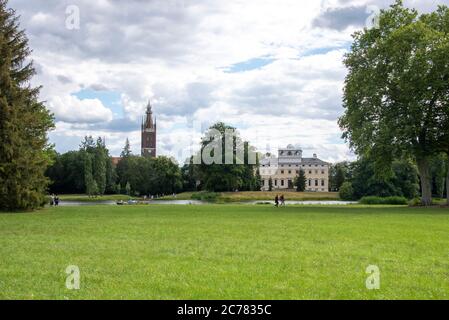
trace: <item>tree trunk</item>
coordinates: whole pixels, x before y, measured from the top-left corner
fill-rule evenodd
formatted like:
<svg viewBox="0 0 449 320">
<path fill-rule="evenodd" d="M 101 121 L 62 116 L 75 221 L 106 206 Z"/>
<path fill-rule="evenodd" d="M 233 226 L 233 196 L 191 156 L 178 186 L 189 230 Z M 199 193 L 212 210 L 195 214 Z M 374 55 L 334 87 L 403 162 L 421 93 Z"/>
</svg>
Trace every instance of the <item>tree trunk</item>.
<svg viewBox="0 0 449 320">
<path fill-rule="evenodd" d="M 424 157 L 419 159 L 418 159 L 417 163 L 420 177 L 421 184 L 422 196 L 421 201 L 424 206 L 430 206 L 432 203 L 431 180 L 431 178 L 428 158 Z"/>
</svg>

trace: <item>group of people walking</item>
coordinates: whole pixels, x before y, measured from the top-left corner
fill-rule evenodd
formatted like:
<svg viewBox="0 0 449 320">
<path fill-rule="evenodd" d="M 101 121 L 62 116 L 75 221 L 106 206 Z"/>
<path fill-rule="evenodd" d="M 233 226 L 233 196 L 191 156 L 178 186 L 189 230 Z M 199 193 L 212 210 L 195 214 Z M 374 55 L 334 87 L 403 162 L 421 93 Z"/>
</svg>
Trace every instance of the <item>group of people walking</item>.
<svg viewBox="0 0 449 320">
<path fill-rule="evenodd" d="M 276 195 L 275 198 L 275 206 L 277 207 L 281 206 L 285 206 L 285 200 L 284 195 Z"/>
<path fill-rule="evenodd" d="M 59 197 L 57 196 L 58 195 L 52 194 L 50 198 L 50 206 L 58 206 L 59 204 Z"/>
</svg>

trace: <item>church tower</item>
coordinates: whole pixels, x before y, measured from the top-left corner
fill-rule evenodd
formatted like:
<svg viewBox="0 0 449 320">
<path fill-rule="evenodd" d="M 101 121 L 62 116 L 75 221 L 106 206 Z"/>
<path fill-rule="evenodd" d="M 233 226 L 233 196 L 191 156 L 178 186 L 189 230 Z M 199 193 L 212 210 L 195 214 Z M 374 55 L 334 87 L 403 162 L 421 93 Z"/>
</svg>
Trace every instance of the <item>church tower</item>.
<svg viewBox="0 0 449 320">
<path fill-rule="evenodd" d="M 142 119 L 141 134 L 141 155 L 147 157 L 156 157 L 156 130 L 157 132 L 156 123 L 155 119 L 153 123 L 153 119 L 152 106 L 149 100 L 147 107 L 146 114 Z"/>
</svg>

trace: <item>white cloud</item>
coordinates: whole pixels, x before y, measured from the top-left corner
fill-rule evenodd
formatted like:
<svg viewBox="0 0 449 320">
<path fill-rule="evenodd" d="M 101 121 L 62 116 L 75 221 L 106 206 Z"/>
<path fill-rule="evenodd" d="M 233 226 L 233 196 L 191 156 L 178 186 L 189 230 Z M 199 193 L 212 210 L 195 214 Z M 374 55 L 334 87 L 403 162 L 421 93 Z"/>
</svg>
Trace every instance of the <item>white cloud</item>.
<svg viewBox="0 0 449 320">
<path fill-rule="evenodd" d="M 58 120 L 70 123 L 95 123 L 111 121 L 113 117 L 112 111 L 104 106 L 100 100 L 96 99 L 87 99 L 81 100 L 73 96 L 70 95 L 66 96 L 56 96 L 50 99 L 47 104 L 51 112 L 53 112 Z"/>
</svg>

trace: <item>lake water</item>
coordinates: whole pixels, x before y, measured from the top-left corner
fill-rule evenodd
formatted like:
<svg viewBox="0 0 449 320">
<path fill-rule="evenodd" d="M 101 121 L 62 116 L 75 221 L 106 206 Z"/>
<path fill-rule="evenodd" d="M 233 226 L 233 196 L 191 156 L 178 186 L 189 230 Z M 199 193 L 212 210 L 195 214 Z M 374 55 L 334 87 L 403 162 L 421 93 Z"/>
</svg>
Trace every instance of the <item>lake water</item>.
<svg viewBox="0 0 449 320">
<path fill-rule="evenodd" d="M 144 201 L 140 204 L 174 205 L 202 205 L 209 204 L 208 202 L 197 200 L 153 200 L 151 201 Z M 358 202 L 338 201 L 285 201 L 285 205 L 344 205 L 355 204 Z M 59 206 L 82 206 L 105 205 L 117 205 L 115 201 L 100 201 L 60 201 Z M 249 201 L 230 203 L 228 204 L 262 205 L 274 205 L 274 201 L 266 201 L 261 200 L 257 201 Z M 125 203 L 124 205 L 129 205 Z"/>
</svg>

